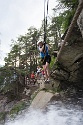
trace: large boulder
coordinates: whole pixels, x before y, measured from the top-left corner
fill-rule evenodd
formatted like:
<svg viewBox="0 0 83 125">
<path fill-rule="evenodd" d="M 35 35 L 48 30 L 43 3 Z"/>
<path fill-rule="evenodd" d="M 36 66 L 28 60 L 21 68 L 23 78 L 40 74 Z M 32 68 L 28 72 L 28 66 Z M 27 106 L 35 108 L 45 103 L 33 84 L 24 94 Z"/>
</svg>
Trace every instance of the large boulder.
<svg viewBox="0 0 83 125">
<path fill-rule="evenodd" d="M 78 39 L 74 42 L 65 46 L 61 54 L 61 57 L 59 59 L 57 68 L 54 70 L 52 74 L 53 78 L 57 79 L 61 81 L 65 81 L 70 82 L 72 83 L 70 84 L 75 83 L 75 86 L 77 83 L 77 87 L 79 83 L 81 86 L 82 87 L 83 87 L 82 82 L 83 84 L 83 39 L 81 38 L 80 38 Z"/>
<path fill-rule="evenodd" d="M 79 84 L 82 89 L 83 87 L 83 83 L 82 85 L 83 81 L 83 39 L 81 38 L 80 40 L 76 40 L 78 41 L 70 45 L 65 46 L 61 54 L 61 59 L 60 57 L 58 64 L 59 62 L 58 68 L 55 69 L 52 75 L 54 77 L 55 75 L 55 78 L 61 81 L 65 81 L 70 82 L 72 83 L 70 84 L 75 83 L 75 85 L 79 86 Z"/>
<path fill-rule="evenodd" d="M 61 55 L 58 61 L 58 65 L 56 64 L 54 65 L 57 65 L 53 72 L 51 76 L 55 79 L 56 79 L 62 82 L 63 81 L 65 83 L 71 83 L 69 84 L 74 85 L 79 88 L 83 89 L 83 37 L 82 39 L 83 35 L 83 10 L 80 15 L 78 21 L 78 25 L 80 26 L 75 26 L 67 43 L 64 47 L 61 53 Z"/>
</svg>

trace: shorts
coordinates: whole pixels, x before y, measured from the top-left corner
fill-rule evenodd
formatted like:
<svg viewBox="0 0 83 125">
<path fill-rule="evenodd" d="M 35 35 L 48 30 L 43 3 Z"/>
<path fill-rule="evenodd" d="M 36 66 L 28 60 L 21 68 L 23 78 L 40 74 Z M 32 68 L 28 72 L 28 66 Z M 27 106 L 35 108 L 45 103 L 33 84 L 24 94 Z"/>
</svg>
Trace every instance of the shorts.
<svg viewBox="0 0 83 125">
<path fill-rule="evenodd" d="M 50 65 L 51 60 L 51 56 L 49 55 L 47 56 L 46 56 L 43 58 L 41 58 L 42 64 L 43 65 L 45 65 L 47 61 Z"/>
</svg>

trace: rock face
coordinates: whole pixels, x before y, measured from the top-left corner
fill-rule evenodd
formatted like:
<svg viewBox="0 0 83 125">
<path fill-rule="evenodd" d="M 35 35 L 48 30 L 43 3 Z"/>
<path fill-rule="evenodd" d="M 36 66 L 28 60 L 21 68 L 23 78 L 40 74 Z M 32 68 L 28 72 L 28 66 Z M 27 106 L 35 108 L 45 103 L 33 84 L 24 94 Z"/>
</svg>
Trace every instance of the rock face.
<svg viewBox="0 0 83 125">
<path fill-rule="evenodd" d="M 30 108 L 39 109 L 44 109 L 45 108 L 47 104 L 54 95 L 52 93 L 43 91 L 40 91 L 36 96 L 32 102 Z"/>
<path fill-rule="evenodd" d="M 59 60 L 58 68 L 56 68 L 52 74 L 52 77 L 61 81 L 66 81 L 71 83 L 75 83 L 76 86 L 76 83 L 78 87 L 80 83 L 81 86 L 79 86 L 83 88 L 83 39 L 80 39 L 80 40 L 75 43 L 74 43 L 70 45 L 65 46 L 61 55 L 61 58 Z"/>
<path fill-rule="evenodd" d="M 78 19 L 77 22 L 81 32 L 82 36 L 83 39 L 83 9 L 81 13 L 82 14 L 80 14 Z"/>
<path fill-rule="evenodd" d="M 70 85 L 74 85 L 75 87 L 83 89 L 83 11 L 82 11 L 79 17 L 77 23 L 78 21 L 78 26 L 75 26 L 73 30 L 67 45 L 65 45 L 63 51 L 62 51 L 60 59 L 58 61 L 57 67 L 55 63 L 55 66 L 56 67 L 52 74 L 52 77 L 60 81 L 61 81 L 61 83 L 63 86 L 62 81 L 67 84 L 68 82 Z"/>
<path fill-rule="evenodd" d="M 77 23 L 80 29 L 82 36 L 83 39 L 83 9 L 82 12 L 81 12 L 77 21 Z M 83 0 L 79 0 L 80 4 L 82 1 Z"/>
</svg>

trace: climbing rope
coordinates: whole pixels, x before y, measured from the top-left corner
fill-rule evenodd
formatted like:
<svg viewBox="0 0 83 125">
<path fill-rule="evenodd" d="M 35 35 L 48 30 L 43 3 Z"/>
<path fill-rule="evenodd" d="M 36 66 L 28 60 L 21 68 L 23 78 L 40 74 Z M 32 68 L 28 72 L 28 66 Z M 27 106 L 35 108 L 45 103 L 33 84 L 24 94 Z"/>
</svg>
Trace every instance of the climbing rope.
<svg viewBox="0 0 83 125">
<path fill-rule="evenodd" d="M 47 33 L 47 22 L 48 12 L 48 8 L 49 0 L 47 0 L 47 15 L 45 12 L 45 6 L 46 0 L 44 0 L 44 42 L 46 45 Z"/>
<path fill-rule="evenodd" d="M 73 18 L 68 30 L 66 35 L 64 39 L 64 42 L 63 42 L 61 47 L 57 56 L 57 61 L 58 61 L 61 55 L 61 53 L 65 44 L 68 40 L 71 34 L 71 32 L 75 25 L 80 14 L 83 8 L 83 0 L 81 0 L 79 3 L 79 4 Z"/>
</svg>

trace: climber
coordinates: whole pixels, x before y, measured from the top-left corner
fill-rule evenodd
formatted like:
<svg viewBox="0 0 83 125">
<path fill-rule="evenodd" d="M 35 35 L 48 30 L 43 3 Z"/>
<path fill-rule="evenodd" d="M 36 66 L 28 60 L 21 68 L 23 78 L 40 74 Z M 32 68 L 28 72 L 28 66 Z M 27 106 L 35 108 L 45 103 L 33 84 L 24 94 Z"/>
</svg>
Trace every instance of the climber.
<svg viewBox="0 0 83 125">
<path fill-rule="evenodd" d="M 43 69 L 44 69 L 45 77 L 45 82 L 49 82 L 50 80 L 50 76 L 49 65 L 51 61 L 51 57 L 48 52 L 49 50 L 49 49 L 48 45 L 43 43 L 42 41 L 38 41 L 37 43 L 39 51 L 40 51 L 40 55 L 42 63 Z"/>
<path fill-rule="evenodd" d="M 36 80 L 35 79 L 35 75 L 33 70 L 31 74 L 31 80 L 29 81 L 35 85 Z"/>
<path fill-rule="evenodd" d="M 37 66 L 37 74 L 36 75 L 37 79 L 40 79 L 41 75 L 41 67 L 39 66 Z"/>
</svg>

